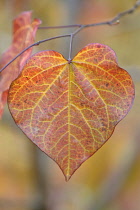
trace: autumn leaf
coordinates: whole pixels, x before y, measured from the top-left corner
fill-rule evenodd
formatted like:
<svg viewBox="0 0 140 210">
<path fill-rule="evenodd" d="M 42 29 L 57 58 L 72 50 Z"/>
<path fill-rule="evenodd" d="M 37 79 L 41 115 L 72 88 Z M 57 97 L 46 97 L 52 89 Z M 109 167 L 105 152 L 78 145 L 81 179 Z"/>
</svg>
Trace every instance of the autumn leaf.
<svg viewBox="0 0 140 210">
<path fill-rule="evenodd" d="M 3 67 L 10 61 L 19 53 L 24 49 L 33 43 L 36 33 L 38 27 L 41 22 L 39 19 L 34 19 L 34 20 L 31 24 L 31 17 L 32 13 L 31 11 L 27 11 L 20 14 L 13 22 L 13 39 L 12 44 L 8 50 L 5 53 L 4 52 L 0 61 L 0 69 Z M 3 108 L 7 100 L 7 95 L 9 87 L 12 81 L 17 78 L 26 60 L 30 57 L 32 50 L 31 48 L 30 48 L 14 61 L 6 68 L 0 73 L 0 119 L 1 117 L 3 112 Z"/>
<path fill-rule="evenodd" d="M 14 81 L 11 86 L 8 99 L 10 111 L 16 123 L 29 138 L 44 152 L 49 156 L 58 164 L 68 181 L 72 175 L 80 165 L 96 152 L 109 138 L 112 134 L 115 127 L 119 121 L 123 119 L 130 109 L 134 99 L 134 86 L 130 75 L 123 69 L 118 66 L 114 51 L 107 46 L 100 44 L 89 44 L 80 51 L 70 63 L 60 53 L 53 51 L 45 51 L 37 53 L 29 59 L 22 72 L 19 78 Z"/>
</svg>

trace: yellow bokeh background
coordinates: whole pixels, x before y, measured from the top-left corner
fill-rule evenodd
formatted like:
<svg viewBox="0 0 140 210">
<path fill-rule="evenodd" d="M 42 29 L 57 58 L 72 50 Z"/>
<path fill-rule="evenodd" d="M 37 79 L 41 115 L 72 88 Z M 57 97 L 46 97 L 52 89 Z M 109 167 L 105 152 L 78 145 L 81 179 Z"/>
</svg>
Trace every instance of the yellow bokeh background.
<svg viewBox="0 0 140 210">
<path fill-rule="evenodd" d="M 140 7 L 132 14 L 127 15 L 120 20 L 120 24 L 112 26 L 101 26 L 88 28 L 80 32 L 74 39 L 72 55 L 74 56 L 84 46 L 89 43 L 97 42 L 108 45 L 116 52 L 119 65 L 128 71 L 134 80 L 136 91 L 136 96 L 134 104 L 131 110 L 124 120 L 118 124 L 112 136 L 106 144 L 94 155 L 85 162 L 75 173 L 72 177 L 69 182 L 65 182 L 63 174 L 57 165 L 48 157 L 37 148 L 15 125 L 7 107 L 6 108 L 2 119 L 0 122 L 0 210 L 133 210 L 140 210 L 140 180 L 139 182 L 140 173 L 140 113 L 139 109 L 140 105 Z M 39 18 L 43 22 L 42 26 L 51 26 L 73 24 L 86 24 L 110 20 L 118 13 L 132 7 L 135 2 L 134 0 L 118 0 L 116 1 L 108 0 L 21 0 L 0 0 L 0 53 L 6 50 L 10 45 L 12 38 L 12 21 L 21 11 L 33 10 L 33 18 Z M 68 59 L 69 43 L 69 38 L 64 38 L 44 43 L 34 48 L 34 52 L 51 49 L 59 51 Z M 74 29 L 54 29 L 52 30 L 38 30 L 37 34 L 36 41 L 47 38 L 71 32 Z"/>
</svg>

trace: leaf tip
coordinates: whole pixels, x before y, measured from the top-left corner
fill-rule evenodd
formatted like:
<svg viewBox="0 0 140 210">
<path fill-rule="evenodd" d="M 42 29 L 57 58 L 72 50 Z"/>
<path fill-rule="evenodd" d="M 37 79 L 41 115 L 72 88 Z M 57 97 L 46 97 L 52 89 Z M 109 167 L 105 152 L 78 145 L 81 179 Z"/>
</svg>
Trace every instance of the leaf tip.
<svg viewBox="0 0 140 210">
<path fill-rule="evenodd" d="M 70 180 L 71 176 L 70 174 L 63 175 L 65 176 L 65 181 L 68 182 Z"/>
</svg>

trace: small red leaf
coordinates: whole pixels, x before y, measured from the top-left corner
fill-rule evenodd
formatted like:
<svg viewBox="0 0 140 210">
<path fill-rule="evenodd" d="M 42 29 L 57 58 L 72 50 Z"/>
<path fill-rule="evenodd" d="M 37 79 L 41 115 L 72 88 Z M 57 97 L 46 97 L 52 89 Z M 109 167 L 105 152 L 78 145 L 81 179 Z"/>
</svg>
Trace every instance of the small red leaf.
<svg viewBox="0 0 140 210">
<path fill-rule="evenodd" d="M 114 51 L 107 46 L 99 44 L 89 44 L 80 51 L 75 57 L 70 64 L 61 54 L 53 51 L 48 51 L 40 52 L 31 57 L 25 66 L 19 78 L 12 83 L 9 94 L 9 107 L 14 119 L 16 123 L 22 130 L 37 146 L 54 160 L 62 170 L 67 181 L 80 165 L 97 151 L 109 138 L 112 134 L 115 127 L 119 121 L 123 119 L 130 109 L 134 99 L 134 86 L 130 75 L 123 69 L 118 66 Z"/>
<path fill-rule="evenodd" d="M 4 67 L 9 61 L 10 61 L 19 53 L 24 49 L 34 42 L 34 40 L 38 26 L 42 23 L 39 19 L 34 19 L 34 20 L 31 24 L 31 17 L 32 13 L 31 11 L 27 11 L 20 14 L 13 22 L 13 39 L 12 44 L 8 50 L 5 53 L 4 52 L 0 61 L 0 68 Z M 14 61 L 6 68 L 0 73 L 0 117 L 2 116 L 4 104 L 6 103 L 7 98 L 7 94 L 5 94 L 5 92 L 9 93 L 8 92 L 9 87 L 12 81 L 17 78 L 26 60 L 30 57 L 32 50 L 31 48 L 30 48 Z M 2 98 L 4 97 L 6 98 L 3 102 Z"/>
</svg>

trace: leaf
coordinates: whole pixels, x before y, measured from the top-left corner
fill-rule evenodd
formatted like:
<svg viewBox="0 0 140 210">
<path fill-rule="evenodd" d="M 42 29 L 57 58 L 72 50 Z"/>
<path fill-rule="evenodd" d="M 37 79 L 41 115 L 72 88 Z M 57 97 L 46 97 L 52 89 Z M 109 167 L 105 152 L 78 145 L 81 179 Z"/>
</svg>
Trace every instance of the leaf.
<svg viewBox="0 0 140 210">
<path fill-rule="evenodd" d="M 38 19 L 34 19 L 34 20 L 31 24 L 31 17 L 32 13 L 31 11 L 27 11 L 20 14 L 13 22 L 13 39 L 12 44 L 8 50 L 5 53 L 4 52 L 0 61 L 0 68 L 4 67 L 9 61 L 10 61 L 19 53 L 24 49 L 33 43 L 36 33 L 38 27 L 41 23 L 42 22 Z M 32 52 L 32 49 L 30 48 L 14 61 L 6 68 L 0 73 L 0 119 L 1 117 L 3 112 L 3 108 L 7 100 L 7 96 L 8 90 L 12 81 L 16 79 L 20 73 L 26 60 L 29 58 Z"/>
<path fill-rule="evenodd" d="M 70 63 L 59 53 L 54 51 L 46 51 L 40 52 L 31 57 L 25 65 L 21 74 L 12 84 L 10 89 L 8 102 L 11 113 L 16 123 L 29 138 L 44 152 L 49 156 L 58 164 L 65 176 L 66 180 L 69 180 L 73 173 L 78 169 L 80 165 L 96 152 L 109 138 L 112 134 L 115 127 L 119 121 L 123 119 L 130 109 L 134 99 L 134 86 L 131 78 L 127 72 L 118 66 L 114 51 L 107 46 L 100 44 L 89 44 L 80 51 Z"/>
</svg>

